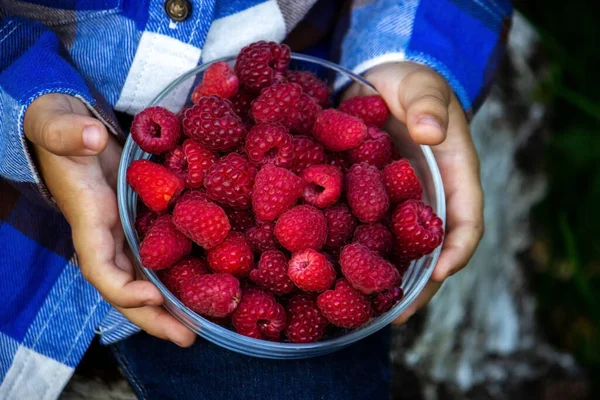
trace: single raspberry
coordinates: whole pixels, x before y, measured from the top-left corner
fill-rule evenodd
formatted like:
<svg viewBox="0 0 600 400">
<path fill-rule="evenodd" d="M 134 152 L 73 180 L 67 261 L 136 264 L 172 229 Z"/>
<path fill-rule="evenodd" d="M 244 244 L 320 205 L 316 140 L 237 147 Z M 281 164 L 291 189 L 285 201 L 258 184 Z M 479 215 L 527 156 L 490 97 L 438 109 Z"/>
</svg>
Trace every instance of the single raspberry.
<svg viewBox="0 0 600 400">
<path fill-rule="evenodd" d="M 143 203 L 150 209 L 156 212 L 165 211 L 183 190 L 185 186 L 184 181 L 178 176 L 163 166 L 147 160 L 134 160 L 127 169 L 126 177 L 126 181 L 139 196 Z"/>
<path fill-rule="evenodd" d="M 347 243 L 352 235 L 357 224 L 355 217 L 351 213 L 348 207 L 344 204 L 338 204 L 323 210 L 323 214 L 327 220 L 328 228 L 328 235 L 325 247 L 328 249 L 335 249 Z"/>
<path fill-rule="evenodd" d="M 365 294 L 376 292 L 390 288 L 400 280 L 400 276 L 396 268 L 392 264 L 364 246 L 358 243 L 354 243 L 344 247 L 340 255 L 340 260 L 341 270 L 343 274 L 353 287 Z"/>
<path fill-rule="evenodd" d="M 380 169 L 389 163 L 391 159 L 392 149 L 392 143 L 390 138 L 386 132 L 375 127 L 373 126 L 367 128 L 367 137 L 359 146 L 348 151 L 349 156 L 352 163 L 356 163 L 365 162 Z"/>
<path fill-rule="evenodd" d="M 183 282 L 181 286 L 181 300 L 186 306 L 195 312 L 202 315 L 215 318 L 223 318 L 235 311 L 240 303 L 242 297 L 242 293 L 238 279 L 229 274 L 206 274 L 192 278 Z"/>
<path fill-rule="evenodd" d="M 261 254 L 257 268 L 250 271 L 250 279 L 256 284 L 263 289 L 269 291 L 278 296 L 280 296 L 291 293 L 296 290 L 294 284 L 287 275 L 288 259 L 281 251 L 271 250 Z"/>
<path fill-rule="evenodd" d="M 196 104 L 185 112 L 183 120 L 183 129 L 186 135 L 192 139 L 204 145 L 213 151 L 225 151 L 230 150 L 238 146 L 242 143 L 246 132 L 246 128 L 240 117 L 236 115 L 231 102 L 216 95 L 209 96 L 200 98 Z"/>
<path fill-rule="evenodd" d="M 317 305 L 322 314 L 334 325 L 343 328 L 351 329 L 360 327 L 370 320 L 372 313 L 370 303 L 367 297 L 353 288 L 345 279 L 339 279 L 335 285 L 335 289 L 326 291 L 318 296 L 317 301 Z"/>
<path fill-rule="evenodd" d="M 283 247 L 290 251 L 295 252 L 311 248 L 315 250 L 320 250 L 326 242 L 327 236 L 327 221 L 321 212 L 317 209 L 308 205 L 301 205 L 290 209 L 280 216 L 275 225 L 274 233 L 276 238 Z"/>
<path fill-rule="evenodd" d="M 287 306 L 288 325 L 286 329 L 286 335 L 291 343 L 310 343 L 319 341 L 324 335 L 327 329 L 328 323 L 327 319 L 322 315 L 315 302 L 309 295 L 303 294 L 298 294 L 291 298 Z"/>
<path fill-rule="evenodd" d="M 216 204 L 207 202 L 200 200 L 191 199 L 182 202 L 178 202 L 173 211 L 173 223 L 178 229 L 197 244 L 205 249 L 209 249 L 216 246 L 224 241 L 231 228 L 227 217 L 223 209 Z"/>
<path fill-rule="evenodd" d="M 365 124 L 359 119 L 334 109 L 327 109 L 320 112 L 317 116 L 312 129 L 313 136 L 329 151 L 343 151 L 356 147 L 366 138 L 367 128 Z"/>
<path fill-rule="evenodd" d="M 394 211 L 392 215 L 391 229 L 396 239 L 396 244 L 399 248 L 399 255 L 405 260 L 410 260 L 417 259 L 434 251 L 442 242 L 444 234 L 443 223 L 441 219 L 436 215 L 431 207 L 418 200 L 407 200 L 399 205 Z"/>
<path fill-rule="evenodd" d="M 233 72 L 227 63 L 222 61 L 211 64 L 204 72 L 201 83 L 195 88 L 191 96 L 192 102 L 196 104 L 201 97 L 212 95 L 217 95 L 225 99 L 229 99 L 237 93 L 239 85 L 239 79 Z"/>
<path fill-rule="evenodd" d="M 139 251 L 141 261 L 144 266 L 149 269 L 156 270 L 164 269 L 170 267 L 186 256 L 190 254 L 192 246 L 192 242 L 176 229 L 172 222 L 172 217 L 169 215 L 163 215 L 156 220 L 141 243 Z"/>
<path fill-rule="evenodd" d="M 265 88 L 253 102 L 249 114 L 252 119 L 257 123 L 264 123 L 268 122 L 275 123 L 279 123 L 288 129 L 295 125 L 300 117 L 300 112 L 299 103 L 302 92 L 301 88 L 297 84 L 280 83 Z"/>
<path fill-rule="evenodd" d="M 225 240 L 218 245 L 208 250 L 207 258 L 210 268 L 217 273 L 228 273 L 240 278 L 246 276 L 252 268 L 254 259 L 253 253 L 251 248 L 243 233 L 237 232 L 230 232 Z"/>
<path fill-rule="evenodd" d="M 389 111 L 385 102 L 381 96 L 377 95 L 371 96 L 362 96 L 349 99 L 340 104 L 338 108 L 341 111 L 359 118 L 363 120 L 366 125 L 372 125 L 379 128 L 383 126 L 389 115 Z"/>
<path fill-rule="evenodd" d="M 210 150 L 202 145 L 187 138 L 181 147 L 177 147 L 169 152 L 165 157 L 164 165 L 171 170 L 184 179 L 187 188 L 197 188 L 203 185 L 204 176 L 206 172 L 218 159 Z"/>
<path fill-rule="evenodd" d="M 314 123 L 316 117 L 322 109 L 313 98 L 304 93 L 300 97 L 298 104 L 298 109 L 299 111 L 298 118 L 291 127 L 291 131 L 301 134 L 311 134 Z"/>
<path fill-rule="evenodd" d="M 381 172 L 376 167 L 363 163 L 353 165 L 346 175 L 346 179 L 347 201 L 353 213 L 361 222 L 368 223 L 375 222 L 383 218 L 389 207 L 389 198 L 384 185 Z"/>
<path fill-rule="evenodd" d="M 158 275 L 162 282 L 167 288 L 172 293 L 179 298 L 182 283 L 185 281 L 198 276 L 203 275 L 208 273 L 206 262 L 198 258 L 191 257 L 187 257 L 176 263 L 173 267 L 159 271 Z"/>
<path fill-rule="evenodd" d="M 329 104 L 330 91 L 326 83 L 318 78 L 313 73 L 306 71 L 288 71 L 286 74 L 286 80 L 289 82 L 298 84 L 306 94 L 313 98 L 321 107 L 327 107 Z"/>
<path fill-rule="evenodd" d="M 338 167 L 341 171 L 345 173 L 351 167 L 352 163 L 348 154 L 348 152 L 334 152 L 332 153 L 327 153 L 326 155 L 328 164 Z"/>
<path fill-rule="evenodd" d="M 251 211 L 247 210 L 238 210 L 227 208 L 225 211 L 230 223 L 232 231 L 241 232 L 245 232 L 249 229 L 255 226 L 255 217 Z"/>
<path fill-rule="evenodd" d="M 139 211 L 136 217 L 135 221 L 135 225 L 136 231 L 140 240 L 143 239 L 157 218 L 158 214 L 144 207 L 144 208 Z"/>
<path fill-rule="evenodd" d="M 254 92 L 259 92 L 264 88 L 269 86 L 273 83 L 282 79 L 290 61 L 290 50 L 288 46 L 283 44 L 281 45 L 274 42 L 259 41 L 242 48 L 237 57 L 234 69 L 242 84 L 250 90 Z"/>
<path fill-rule="evenodd" d="M 158 154 L 166 152 L 174 148 L 177 144 L 181 135 L 181 125 L 176 115 L 170 111 L 160 106 L 153 106 L 145 109 L 136 114 L 131 125 L 131 134 L 132 138 L 139 146 L 143 150 L 148 153 L 154 154 Z"/>
<path fill-rule="evenodd" d="M 302 195 L 304 188 L 304 181 L 299 177 L 287 170 L 268 164 L 263 167 L 258 173 L 254 183 L 252 203 L 252 209 L 255 214 L 260 220 L 267 221 L 273 221 L 292 206 Z"/>
<path fill-rule="evenodd" d="M 192 199 L 199 200 L 207 202 L 212 202 L 212 201 L 206 193 L 205 191 L 198 189 L 194 189 L 196 190 L 190 190 L 186 191 L 182 194 L 178 200 L 178 202 L 183 202 L 187 200 Z"/>
<path fill-rule="evenodd" d="M 392 162 L 383 169 L 383 179 L 392 203 L 395 204 L 410 199 L 421 200 L 423 190 L 419 179 L 410 163 L 406 159 L 402 159 Z"/>
<path fill-rule="evenodd" d="M 392 233 L 383 225 L 379 223 L 374 223 L 372 224 L 364 224 L 356 228 L 353 238 L 353 243 L 358 243 L 379 254 L 383 257 L 386 257 L 391 251 L 393 244 L 393 240 Z"/>
<path fill-rule="evenodd" d="M 332 286 L 336 278 L 336 272 L 326 256 L 312 249 L 309 248 L 293 254 L 288 267 L 288 273 L 289 277 L 294 283 L 298 287 L 302 290 L 310 292 L 321 292 L 326 290 Z"/>
<path fill-rule="evenodd" d="M 326 158 L 324 150 L 321 144 L 306 136 L 293 136 L 293 160 L 291 168 L 291 171 L 298 174 L 305 168 L 311 165 L 324 163 Z"/>
<path fill-rule="evenodd" d="M 234 111 L 243 121 L 247 121 L 250 119 L 249 112 L 251 105 L 252 101 L 256 98 L 255 94 L 250 92 L 243 87 L 239 89 L 237 94 L 230 99 L 232 103 Z"/>
<path fill-rule="evenodd" d="M 337 167 L 325 164 L 319 165 L 313 165 L 306 168 L 301 172 L 300 176 L 306 183 L 303 195 L 304 201 L 308 204 L 321 208 L 325 208 L 330 206 L 336 202 L 341 196 L 343 184 L 343 172 Z"/>
<path fill-rule="evenodd" d="M 255 125 L 248 133 L 246 137 L 244 149 L 247 156 L 250 161 L 260 166 L 268 163 L 285 168 L 289 168 L 292 164 L 294 151 L 292 137 L 288 132 L 288 130 L 278 123 L 265 123 Z"/>
<path fill-rule="evenodd" d="M 402 288 L 398 287 L 394 287 L 383 291 L 382 292 L 376 293 L 372 299 L 371 306 L 376 316 L 381 315 L 388 311 L 399 301 L 403 298 L 404 294 Z"/>
<path fill-rule="evenodd" d="M 279 340 L 281 332 L 286 328 L 286 316 L 285 309 L 276 300 L 272 295 L 263 291 L 256 289 L 245 289 L 241 302 L 238 307 L 232 315 L 232 322 L 237 332 L 242 335 L 258 339 L 275 340 Z"/>
<path fill-rule="evenodd" d="M 271 222 L 261 222 L 255 227 L 249 229 L 246 233 L 246 237 L 252 248 L 256 253 L 261 253 L 270 250 L 274 250 L 280 248 L 274 234 L 274 230 L 275 224 Z"/>
<path fill-rule="evenodd" d="M 252 195 L 252 191 L 256 174 L 256 167 L 249 162 L 246 157 L 235 153 L 231 153 L 217 161 L 208 171 L 205 176 L 204 185 L 210 198 L 220 203 L 236 209 L 247 209 L 251 207 Z"/>
</svg>

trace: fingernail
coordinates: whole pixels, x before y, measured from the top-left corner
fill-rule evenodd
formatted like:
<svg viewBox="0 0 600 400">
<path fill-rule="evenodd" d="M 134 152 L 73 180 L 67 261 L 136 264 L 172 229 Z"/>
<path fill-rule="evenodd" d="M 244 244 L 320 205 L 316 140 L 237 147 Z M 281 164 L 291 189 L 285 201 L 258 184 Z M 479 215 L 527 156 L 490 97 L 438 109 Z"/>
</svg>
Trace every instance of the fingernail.
<svg viewBox="0 0 600 400">
<path fill-rule="evenodd" d="M 83 139 L 82 137 L 84 147 L 90 150 L 94 150 L 94 151 L 98 150 L 101 145 L 101 132 L 99 128 L 95 125 L 91 125 L 84 128 L 83 133 Z"/>
<path fill-rule="evenodd" d="M 441 131 L 443 132 L 444 130 L 438 120 L 430 116 L 424 116 L 419 119 L 418 124 L 421 125 L 428 125 L 433 126 L 437 128 Z"/>
</svg>

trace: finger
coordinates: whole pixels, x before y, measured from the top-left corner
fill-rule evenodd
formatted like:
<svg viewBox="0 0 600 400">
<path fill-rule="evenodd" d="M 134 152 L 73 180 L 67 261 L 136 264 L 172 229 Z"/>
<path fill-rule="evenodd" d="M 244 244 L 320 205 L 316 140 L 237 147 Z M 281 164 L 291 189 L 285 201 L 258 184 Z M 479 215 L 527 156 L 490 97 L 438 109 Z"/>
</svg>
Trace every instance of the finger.
<svg viewBox="0 0 600 400">
<path fill-rule="evenodd" d="M 430 280 L 426 285 L 422 292 L 418 296 L 408 307 L 393 323 L 397 325 L 406 323 L 416 312 L 426 305 L 430 301 L 440 288 L 443 282 L 436 282 Z"/>
<path fill-rule="evenodd" d="M 88 116 L 71 113 L 58 113 L 54 110 L 41 110 L 38 114 L 34 121 L 28 125 L 27 138 L 33 143 L 41 147 L 54 154 L 64 156 L 86 156 L 98 154 L 103 151 L 107 144 L 109 136 L 107 131 L 103 124 L 98 120 Z"/>
<path fill-rule="evenodd" d="M 134 324 L 142 329 L 149 334 L 158 338 L 171 341 L 181 347 L 190 347 L 194 342 L 196 337 L 195 333 L 190 330 L 182 324 L 163 308 L 155 306 L 149 306 L 140 308 L 126 309 L 117 307 L 115 308 Z"/>
</svg>

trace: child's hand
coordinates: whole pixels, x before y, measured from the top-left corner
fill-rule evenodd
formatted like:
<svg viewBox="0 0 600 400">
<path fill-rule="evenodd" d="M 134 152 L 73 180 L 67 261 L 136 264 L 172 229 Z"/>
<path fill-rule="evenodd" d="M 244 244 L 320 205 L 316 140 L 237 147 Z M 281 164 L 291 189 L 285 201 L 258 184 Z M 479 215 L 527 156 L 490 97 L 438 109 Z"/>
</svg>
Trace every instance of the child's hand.
<svg viewBox="0 0 600 400">
<path fill-rule="evenodd" d="M 434 71 L 421 65 L 410 63 L 390 63 L 373 68 L 365 76 L 375 87 L 385 100 L 394 116 L 406 125 L 413 140 L 420 144 L 431 145 L 441 173 L 445 190 L 447 206 L 446 235 L 440 258 L 430 280 L 422 293 L 394 323 L 404 323 L 419 309 L 428 303 L 447 277 L 457 272 L 465 266 L 473 254 L 483 234 L 484 229 L 483 210 L 483 194 L 479 176 L 479 161 L 470 134 L 468 125 L 461 106 L 444 79 Z M 350 97 L 362 94 L 356 85 L 351 87 L 346 95 Z"/>
<path fill-rule="evenodd" d="M 60 94 L 48 94 L 36 99 L 29 107 L 25 115 L 24 126 L 26 136 L 32 142 L 38 165 L 47 186 L 71 226 L 73 239 L 83 276 L 101 293 L 103 297 L 126 317 L 151 335 L 172 341 L 181 346 L 190 346 L 196 336 L 162 308 L 163 299 L 159 291 L 152 283 L 136 279 L 134 269 L 126 248 L 118 211 L 115 190 L 121 148 L 114 138 L 110 136 L 101 122 L 93 118 L 84 104 L 74 97 Z"/>
</svg>

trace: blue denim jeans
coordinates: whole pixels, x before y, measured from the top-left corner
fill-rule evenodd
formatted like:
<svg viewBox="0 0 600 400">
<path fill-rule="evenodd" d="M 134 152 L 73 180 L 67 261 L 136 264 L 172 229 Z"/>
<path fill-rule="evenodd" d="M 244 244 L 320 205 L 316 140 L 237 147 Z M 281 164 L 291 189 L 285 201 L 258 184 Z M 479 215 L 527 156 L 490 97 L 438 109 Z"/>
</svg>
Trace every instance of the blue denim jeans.
<svg viewBox="0 0 600 400">
<path fill-rule="evenodd" d="M 112 350 L 138 397 L 142 399 L 153 399 L 244 400 L 248 399 L 267 400 L 310 400 L 314 399 L 335 400 L 377 400 L 390 398 L 391 382 L 391 364 L 389 353 L 391 342 L 391 330 L 387 328 L 345 349 L 329 355 L 314 358 L 297 360 L 266 360 L 242 355 L 226 350 L 200 338 L 191 348 L 182 349 L 173 344 L 154 338 L 142 332 L 111 346 Z"/>
</svg>

